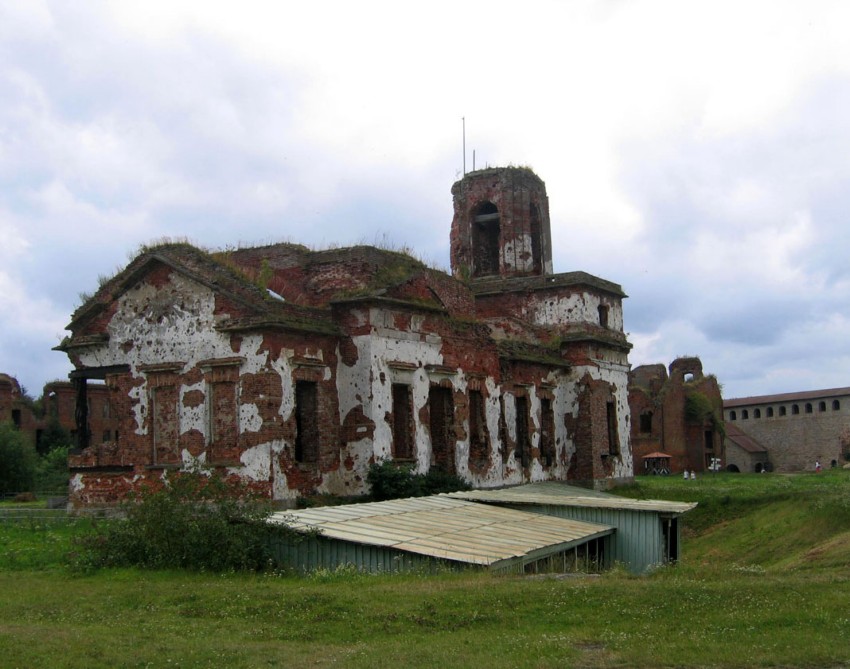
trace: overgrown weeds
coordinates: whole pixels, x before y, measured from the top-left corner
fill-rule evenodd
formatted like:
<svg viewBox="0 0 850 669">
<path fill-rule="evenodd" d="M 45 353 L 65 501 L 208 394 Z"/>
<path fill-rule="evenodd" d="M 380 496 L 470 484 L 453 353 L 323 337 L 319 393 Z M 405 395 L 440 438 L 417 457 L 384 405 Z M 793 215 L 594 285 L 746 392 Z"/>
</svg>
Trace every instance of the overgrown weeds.
<svg viewBox="0 0 850 669">
<path fill-rule="evenodd" d="M 75 538 L 70 562 L 78 569 L 134 566 L 151 569 L 168 569 L 175 568 L 202 571 L 260 571 L 274 567 L 271 545 L 272 534 L 291 533 L 286 527 L 269 525 L 265 521 L 271 510 L 270 505 L 218 476 L 192 472 L 170 477 L 162 488 L 151 488 L 124 505 L 125 518 L 100 522 L 91 532 Z"/>
</svg>

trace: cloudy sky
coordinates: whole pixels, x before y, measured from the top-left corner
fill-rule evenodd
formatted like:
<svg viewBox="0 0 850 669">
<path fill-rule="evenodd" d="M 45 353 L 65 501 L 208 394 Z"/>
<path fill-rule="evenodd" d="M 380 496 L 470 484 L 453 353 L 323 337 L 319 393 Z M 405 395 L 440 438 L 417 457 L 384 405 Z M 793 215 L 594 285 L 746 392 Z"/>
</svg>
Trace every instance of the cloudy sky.
<svg viewBox="0 0 850 669">
<path fill-rule="evenodd" d="M 427 260 L 448 268 L 448 233 L 452 215 L 450 187 L 463 170 L 461 117 L 466 117 L 467 168 L 500 165 L 530 165 L 548 184 L 556 271 L 584 270 L 622 284 L 629 297 L 625 314 L 635 365 L 699 354 L 706 370 L 719 376 L 726 397 L 850 386 L 850 187 L 850 3 L 839 1 L 619 1 L 285 2 L 0 0 L 0 371 L 13 374 L 36 395 L 45 382 L 68 374 L 67 357 L 50 349 L 58 343 L 82 292 L 95 291 L 99 275 L 114 274 L 143 242 L 183 237 L 208 248 L 291 240 L 317 246 L 381 242 L 411 246 Z"/>
</svg>

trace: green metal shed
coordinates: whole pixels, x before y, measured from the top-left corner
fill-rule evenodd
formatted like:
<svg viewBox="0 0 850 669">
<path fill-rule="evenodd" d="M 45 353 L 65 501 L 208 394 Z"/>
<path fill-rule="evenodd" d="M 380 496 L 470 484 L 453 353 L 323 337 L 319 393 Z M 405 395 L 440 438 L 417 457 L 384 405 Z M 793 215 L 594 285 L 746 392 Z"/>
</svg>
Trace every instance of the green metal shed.
<svg viewBox="0 0 850 669">
<path fill-rule="evenodd" d="M 274 548 L 283 563 L 305 572 L 321 568 L 332 569 L 349 565 L 366 572 L 391 572 L 434 567 L 476 566 L 502 572 L 569 571 L 583 561 L 593 561 L 602 566 L 608 563 L 610 538 L 614 531 L 611 526 L 463 500 L 444 495 L 273 513 L 269 522 L 283 524 L 305 535 L 302 541 L 280 540 Z"/>
<path fill-rule="evenodd" d="M 681 537 L 678 519 L 680 515 L 694 508 L 696 503 L 673 502 L 657 500 L 637 500 L 554 482 L 544 482 L 491 490 L 479 490 L 451 493 L 449 497 L 479 502 L 561 518 L 601 524 L 616 528 L 616 532 L 611 541 L 609 557 L 612 561 L 621 562 L 633 573 L 643 573 L 654 566 L 679 559 Z"/>
</svg>

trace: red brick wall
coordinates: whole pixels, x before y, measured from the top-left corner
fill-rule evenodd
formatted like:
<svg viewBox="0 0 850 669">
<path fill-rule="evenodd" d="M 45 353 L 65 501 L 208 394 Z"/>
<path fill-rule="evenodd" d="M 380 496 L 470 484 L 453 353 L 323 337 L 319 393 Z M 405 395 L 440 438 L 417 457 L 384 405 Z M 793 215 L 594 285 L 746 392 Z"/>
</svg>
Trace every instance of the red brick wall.
<svg viewBox="0 0 850 669">
<path fill-rule="evenodd" d="M 460 277 L 476 275 L 476 267 L 480 268 L 481 261 L 476 265 L 476 224 L 473 219 L 481 204 L 490 202 L 497 207 L 499 215 L 499 276 L 519 276 L 545 273 L 542 266 L 551 266 L 551 238 L 548 200 L 543 181 L 529 170 L 522 168 L 493 168 L 470 173 L 452 186 L 454 213 L 450 234 L 451 264 L 453 274 Z M 539 242 L 541 249 L 541 266 L 531 269 L 524 243 L 517 244 L 518 240 L 531 236 L 535 228 L 539 231 Z"/>
<path fill-rule="evenodd" d="M 703 376 L 702 365 L 698 358 L 689 357 L 676 359 L 671 365 L 669 378 L 662 365 L 649 365 L 636 368 L 630 375 L 629 399 L 632 427 L 631 432 L 635 474 L 643 473 L 643 456 L 650 452 L 661 451 L 671 456 L 670 464 L 672 472 L 693 471 L 702 472 L 706 470 L 707 457 L 724 457 L 720 429 L 709 420 L 691 420 L 686 414 L 688 396 L 697 393 L 701 394 L 718 407 L 722 406 L 719 386 L 714 376 Z M 653 411 L 652 429 L 649 434 L 640 433 L 640 414 L 647 410 Z M 712 449 L 707 449 L 705 431 L 712 431 Z M 686 375 L 693 375 L 692 379 L 686 382 Z"/>
</svg>

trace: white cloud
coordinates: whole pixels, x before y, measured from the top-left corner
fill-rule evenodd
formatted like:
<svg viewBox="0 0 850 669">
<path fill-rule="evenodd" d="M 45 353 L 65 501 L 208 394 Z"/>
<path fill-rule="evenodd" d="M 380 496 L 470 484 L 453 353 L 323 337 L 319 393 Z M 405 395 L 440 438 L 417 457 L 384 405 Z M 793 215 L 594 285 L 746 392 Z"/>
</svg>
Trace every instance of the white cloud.
<svg viewBox="0 0 850 669">
<path fill-rule="evenodd" d="M 19 342 L 69 316 L 77 292 L 94 290 L 97 274 L 109 274 L 138 244 L 164 235 L 185 236 L 208 246 L 287 239 L 315 244 L 368 242 L 384 235 L 446 265 L 451 215 L 450 184 L 461 172 L 461 116 L 467 119 L 468 167 L 501 164 L 530 164 L 548 184 L 556 270 L 583 269 L 621 283 L 628 294 L 626 327 L 635 343 L 633 362 L 665 362 L 679 354 L 697 354 L 734 392 L 771 392 L 826 385 L 850 370 L 850 363 L 840 351 L 848 305 L 847 154 L 850 149 L 850 41 L 846 37 L 850 6 L 843 2 L 695 2 L 640 0 L 626 3 L 533 1 L 507 11 L 492 2 L 436 2 L 421 6 L 386 1 L 298 3 L 159 0 L 74 4 L 0 1 L 0 257 L 5 285 L 20 287 L 6 307 L 22 317 L 21 329 L 0 331 L 0 372 L 23 356 Z M 37 388 L 43 377 L 24 380 Z"/>
</svg>

